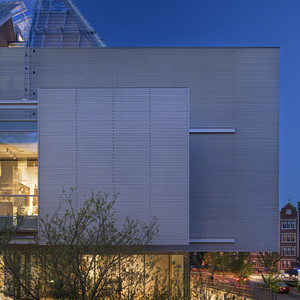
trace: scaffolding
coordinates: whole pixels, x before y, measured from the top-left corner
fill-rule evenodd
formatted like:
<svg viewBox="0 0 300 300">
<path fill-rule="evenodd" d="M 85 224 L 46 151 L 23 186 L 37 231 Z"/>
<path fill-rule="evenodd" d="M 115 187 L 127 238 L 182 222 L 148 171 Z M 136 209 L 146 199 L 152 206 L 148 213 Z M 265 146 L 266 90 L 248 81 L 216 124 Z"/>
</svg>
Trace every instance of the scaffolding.
<svg viewBox="0 0 300 300">
<path fill-rule="evenodd" d="M 102 47 L 107 47 L 103 41 L 80 12 L 71 0 L 36 0 L 32 17 L 32 24 L 27 45 L 29 47 L 42 48 L 46 47 L 61 48 Z"/>
</svg>

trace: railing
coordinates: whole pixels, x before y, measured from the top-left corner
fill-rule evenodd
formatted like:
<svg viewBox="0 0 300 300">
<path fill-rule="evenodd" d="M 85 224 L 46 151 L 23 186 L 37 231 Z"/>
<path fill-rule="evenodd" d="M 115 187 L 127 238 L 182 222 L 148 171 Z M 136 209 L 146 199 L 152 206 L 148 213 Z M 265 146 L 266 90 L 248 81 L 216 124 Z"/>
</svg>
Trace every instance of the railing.
<svg viewBox="0 0 300 300">
<path fill-rule="evenodd" d="M 22 215 L 26 216 L 37 215 L 38 213 L 38 195 L 0 195 L 0 216 L 13 216 Z"/>
<path fill-rule="evenodd" d="M 7 226 L 17 230 L 17 234 L 22 235 L 31 235 L 36 233 L 38 229 L 38 195 L 0 195 L 0 234 L 5 226 Z"/>
<path fill-rule="evenodd" d="M 215 283 L 211 283 L 211 288 L 224 292 L 224 300 L 226 300 L 226 293 L 236 295 L 243 299 L 247 299 L 264 300 L 276 300 L 277 298 L 277 294 L 268 289 L 263 288 L 255 285 L 243 284 L 245 285 L 233 284 L 226 284 L 228 283 L 223 284 L 222 282 L 213 282 Z"/>
<path fill-rule="evenodd" d="M 228 300 L 234 299 L 239 300 L 251 299 L 260 300 L 277 300 L 277 294 L 268 289 L 263 288 L 256 285 L 243 284 L 231 283 L 216 280 L 210 280 L 209 278 L 198 276 L 192 275 L 191 280 L 191 288 L 194 287 L 195 289 L 194 294 L 191 289 L 191 293 L 195 296 L 190 299 L 198 299 L 196 294 L 212 294 L 210 295 L 217 294 L 223 298 L 221 299 Z"/>
</svg>

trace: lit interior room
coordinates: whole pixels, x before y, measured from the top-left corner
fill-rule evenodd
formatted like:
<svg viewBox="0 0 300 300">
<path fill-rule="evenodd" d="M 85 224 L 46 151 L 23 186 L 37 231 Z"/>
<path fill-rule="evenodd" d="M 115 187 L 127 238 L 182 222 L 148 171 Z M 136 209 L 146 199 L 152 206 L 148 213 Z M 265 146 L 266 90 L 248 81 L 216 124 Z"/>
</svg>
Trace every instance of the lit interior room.
<svg viewBox="0 0 300 300">
<path fill-rule="evenodd" d="M 0 206 L 0 216 L 33 215 L 38 215 L 38 157 L 37 132 L 19 132 L 0 132 Z"/>
</svg>

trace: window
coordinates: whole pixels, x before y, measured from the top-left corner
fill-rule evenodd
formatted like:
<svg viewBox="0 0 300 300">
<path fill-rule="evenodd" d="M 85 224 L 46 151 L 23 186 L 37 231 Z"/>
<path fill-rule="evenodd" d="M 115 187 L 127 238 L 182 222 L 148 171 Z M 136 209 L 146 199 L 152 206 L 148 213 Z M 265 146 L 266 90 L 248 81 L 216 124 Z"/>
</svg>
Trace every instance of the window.
<svg viewBox="0 0 300 300">
<path fill-rule="evenodd" d="M 287 223 L 286 221 L 282 221 L 282 228 L 284 229 L 288 228 L 285 226 L 287 226 L 286 222 Z"/>
<path fill-rule="evenodd" d="M 282 247 L 281 250 L 281 254 L 284 256 L 294 256 L 295 254 L 295 247 Z"/>
<path fill-rule="evenodd" d="M 291 209 L 286 209 L 286 213 L 287 215 L 291 215 L 292 213 Z"/>
<path fill-rule="evenodd" d="M 21 122 L 23 121 L 1 121 L 0 124 L 0 215 L 5 216 L 11 216 L 20 214 L 31 215 L 37 215 L 38 211 L 38 158 L 37 129 L 37 125 L 35 121 Z"/>
<path fill-rule="evenodd" d="M 285 257 L 286 253 L 286 247 L 282 247 L 282 255 L 284 255 Z"/>
<path fill-rule="evenodd" d="M 293 234 L 282 234 L 282 242 L 295 242 L 296 240 L 296 234 L 292 233 Z"/>
<path fill-rule="evenodd" d="M 290 261 L 288 260 L 282 260 L 281 262 L 282 268 L 289 268 L 290 265 Z"/>
<path fill-rule="evenodd" d="M 292 221 L 282 221 L 282 229 L 295 229 L 296 227 L 296 221 L 294 220 L 290 220 Z"/>
<path fill-rule="evenodd" d="M 291 241 L 294 242 L 295 240 L 295 234 L 291 234 Z"/>
</svg>

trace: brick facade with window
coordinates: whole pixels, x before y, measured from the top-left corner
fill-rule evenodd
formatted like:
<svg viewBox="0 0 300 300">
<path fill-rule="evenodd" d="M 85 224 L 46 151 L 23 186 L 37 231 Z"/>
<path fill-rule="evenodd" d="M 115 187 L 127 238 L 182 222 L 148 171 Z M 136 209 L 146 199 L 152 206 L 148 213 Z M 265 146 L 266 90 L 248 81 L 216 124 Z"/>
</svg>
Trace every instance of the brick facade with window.
<svg viewBox="0 0 300 300">
<path fill-rule="evenodd" d="M 280 252 L 283 256 L 280 263 L 280 270 L 287 270 L 291 268 L 292 262 L 296 262 L 299 255 L 298 234 L 298 223 L 299 221 L 297 208 L 289 203 L 283 207 L 280 212 Z"/>
</svg>

